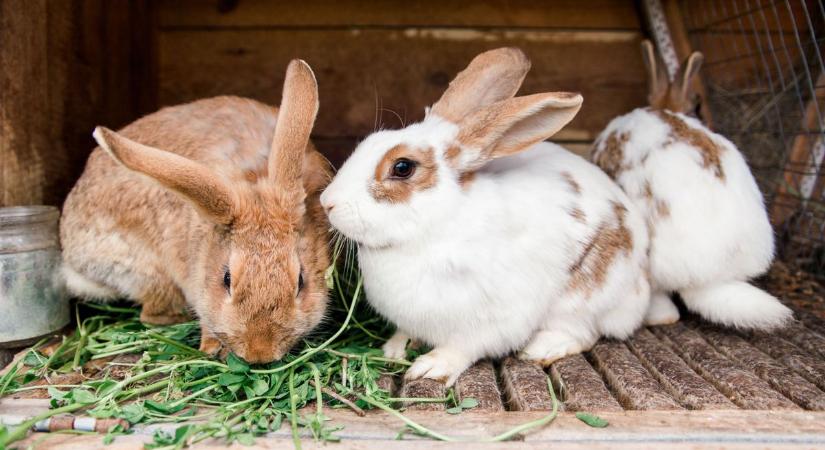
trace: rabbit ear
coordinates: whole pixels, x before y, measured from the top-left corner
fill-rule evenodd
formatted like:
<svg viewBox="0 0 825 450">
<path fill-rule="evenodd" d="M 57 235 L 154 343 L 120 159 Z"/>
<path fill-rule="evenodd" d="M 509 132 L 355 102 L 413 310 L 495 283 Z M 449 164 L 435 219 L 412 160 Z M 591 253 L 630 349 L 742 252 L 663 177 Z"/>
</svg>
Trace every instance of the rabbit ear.
<svg viewBox="0 0 825 450">
<path fill-rule="evenodd" d="M 118 162 L 127 168 L 150 177 L 168 189 L 177 193 L 197 207 L 207 217 L 218 224 L 228 224 L 232 221 L 235 202 L 233 192 L 216 173 L 202 164 L 179 155 L 135 142 L 107 128 L 98 126 L 92 134 L 99 145 Z"/>
<path fill-rule="evenodd" d="M 641 42 L 642 56 L 647 71 L 648 81 L 648 101 L 650 105 L 655 108 L 662 108 L 667 98 L 669 86 L 669 79 L 664 66 L 659 59 L 654 46 L 650 40 L 645 40 Z"/>
<path fill-rule="evenodd" d="M 691 109 L 694 105 L 691 88 L 693 80 L 698 74 L 704 59 L 702 53 L 698 52 L 693 52 L 685 61 L 681 66 L 671 90 L 674 91 L 671 95 L 675 95 L 675 104 L 673 109 L 679 112 L 686 112 Z"/>
<path fill-rule="evenodd" d="M 269 177 L 280 186 L 289 191 L 296 192 L 303 192 L 302 184 L 304 161 L 311 131 L 315 120 L 319 105 L 317 84 L 312 70 L 303 60 L 293 59 L 287 69 L 278 119 L 269 159 Z"/>
<path fill-rule="evenodd" d="M 463 172 L 474 171 L 492 159 L 513 154 L 523 150 L 534 144 L 550 137 L 572 120 L 580 108 L 583 100 L 581 94 L 564 92 L 553 92 L 519 97 L 495 103 L 476 112 L 468 117 L 459 124 L 459 133 L 457 139 L 460 145 L 456 151 L 448 151 L 447 156 L 452 166 Z"/>
<path fill-rule="evenodd" d="M 522 51 L 516 48 L 500 48 L 482 53 L 475 57 L 467 67 L 456 76 L 440 99 L 432 107 L 430 112 L 446 119 L 457 123 L 464 117 L 480 108 L 499 101 L 513 97 L 518 90 L 530 68 L 530 62 Z"/>
</svg>

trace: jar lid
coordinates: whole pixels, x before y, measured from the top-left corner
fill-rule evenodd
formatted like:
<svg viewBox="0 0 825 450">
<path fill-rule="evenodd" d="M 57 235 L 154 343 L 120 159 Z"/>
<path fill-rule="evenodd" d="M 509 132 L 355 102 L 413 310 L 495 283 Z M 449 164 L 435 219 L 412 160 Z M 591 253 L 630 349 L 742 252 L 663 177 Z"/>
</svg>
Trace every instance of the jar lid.
<svg viewBox="0 0 825 450">
<path fill-rule="evenodd" d="M 24 206 L 0 207 L 0 226 L 17 225 L 53 221 L 59 219 L 59 211 L 57 207 L 44 205 L 30 205 Z"/>
</svg>

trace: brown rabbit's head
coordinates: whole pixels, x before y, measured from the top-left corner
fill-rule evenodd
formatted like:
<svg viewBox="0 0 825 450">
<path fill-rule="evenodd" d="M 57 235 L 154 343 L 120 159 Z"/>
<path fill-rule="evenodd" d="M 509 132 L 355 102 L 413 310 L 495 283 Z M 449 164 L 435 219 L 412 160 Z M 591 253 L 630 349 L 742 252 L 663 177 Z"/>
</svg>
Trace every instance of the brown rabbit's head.
<svg viewBox="0 0 825 450">
<path fill-rule="evenodd" d="M 693 82 L 698 73 L 703 61 L 703 55 L 699 52 L 694 52 L 682 63 L 674 81 L 670 81 L 664 65 L 658 56 L 652 42 L 645 39 L 641 44 L 643 60 L 647 69 L 649 86 L 648 101 L 652 108 L 687 114 L 696 116 L 695 112 L 697 105 L 697 97 L 693 87 Z"/>
<path fill-rule="evenodd" d="M 181 197 L 198 211 L 189 227 L 190 235 L 177 237 L 185 242 L 187 255 L 198 255 L 190 263 L 187 299 L 201 320 L 205 338 L 217 338 L 224 347 L 250 362 L 262 363 L 280 359 L 299 338 L 316 326 L 324 314 L 327 296 L 324 272 L 328 263 L 328 225 L 318 203 L 318 197 L 329 177 L 319 155 L 309 145 L 309 137 L 318 108 L 317 85 L 311 69 L 302 61 L 293 59 L 287 70 L 282 102 L 265 174 L 252 181 L 230 181 L 215 170 L 201 163 L 170 152 L 142 145 L 103 127 L 96 129 L 95 136 L 102 148 L 125 167 L 149 177 Z"/>
</svg>

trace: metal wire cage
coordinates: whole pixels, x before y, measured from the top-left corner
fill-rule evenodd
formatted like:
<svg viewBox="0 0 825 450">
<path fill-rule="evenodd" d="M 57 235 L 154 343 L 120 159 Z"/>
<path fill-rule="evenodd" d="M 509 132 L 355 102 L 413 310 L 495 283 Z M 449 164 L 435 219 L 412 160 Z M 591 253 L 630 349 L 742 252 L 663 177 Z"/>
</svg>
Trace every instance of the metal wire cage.
<svg viewBox="0 0 825 450">
<path fill-rule="evenodd" d="M 764 194 L 778 238 L 777 249 L 779 257 L 820 277 L 825 278 L 825 137 L 825 66 L 822 49 L 825 36 L 825 7 L 822 0 L 680 0 L 680 7 L 688 38 L 693 49 L 704 52 L 703 79 L 709 123 L 712 128 L 734 141 L 745 155 Z"/>
</svg>

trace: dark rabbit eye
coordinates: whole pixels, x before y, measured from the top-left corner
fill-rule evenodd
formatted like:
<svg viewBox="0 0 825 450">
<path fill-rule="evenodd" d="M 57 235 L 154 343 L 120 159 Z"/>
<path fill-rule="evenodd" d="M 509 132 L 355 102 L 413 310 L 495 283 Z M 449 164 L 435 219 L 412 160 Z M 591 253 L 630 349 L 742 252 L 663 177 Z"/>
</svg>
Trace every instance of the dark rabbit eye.
<svg viewBox="0 0 825 450">
<path fill-rule="evenodd" d="M 414 173 L 416 164 L 415 162 L 408 159 L 400 159 L 395 162 L 392 168 L 392 177 L 401 179 L 405 179 L 410 177 Z"/>
<path fill-rule="evenodd" d="M 228 292 L 229 292 L 231 285 L 231 276 L 229 270 L 226 270 L 224 274 L 223 281 L 225 287 Z"/>
<path fill-rule="evenodd" d="M 299 293 L 302 289 L 303 290 L 304 285 L 304 281 L 303 272 L 302 270 L 300 274 L 299 273 L 298 285 L 298 289 Z"/>
</svg>

